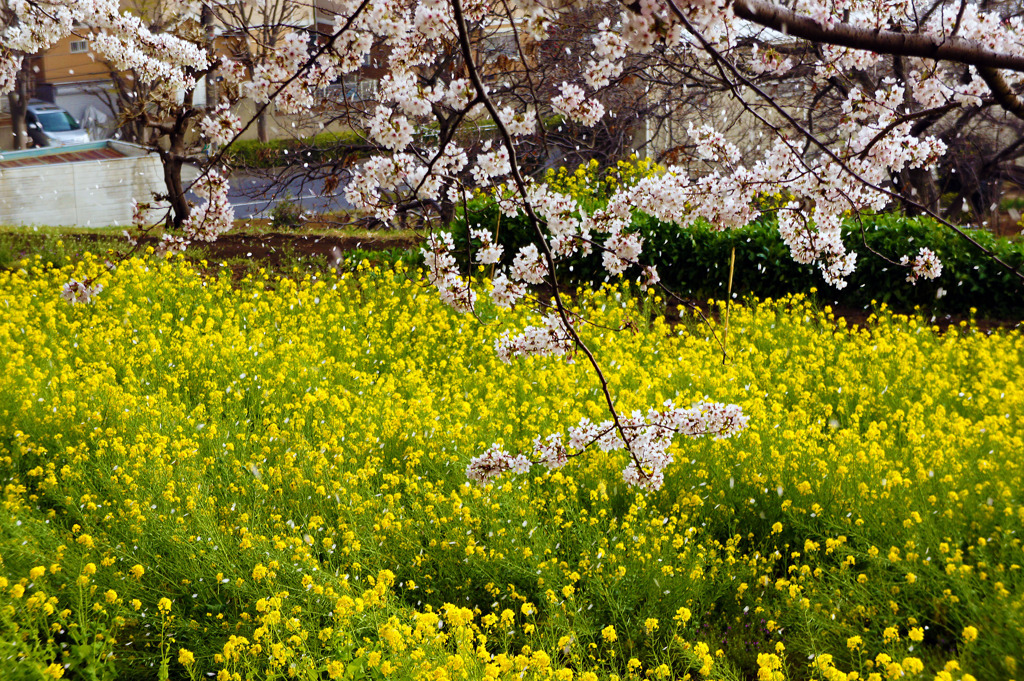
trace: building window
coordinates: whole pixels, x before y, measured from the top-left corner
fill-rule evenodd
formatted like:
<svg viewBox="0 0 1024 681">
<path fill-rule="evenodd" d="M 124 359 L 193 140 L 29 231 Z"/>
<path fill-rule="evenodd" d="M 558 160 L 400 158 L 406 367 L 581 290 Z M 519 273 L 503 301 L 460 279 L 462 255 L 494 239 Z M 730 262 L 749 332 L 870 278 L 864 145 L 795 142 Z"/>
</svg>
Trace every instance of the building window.
<svg viewBox="0 0 1024 681">
<path fill-rule="evenodd" d="M 83 53 L 88 52 L 89 48 L 89 40 L 74 40 L 70 42 L 70 51 L 72 54 Z"/>
</svg>

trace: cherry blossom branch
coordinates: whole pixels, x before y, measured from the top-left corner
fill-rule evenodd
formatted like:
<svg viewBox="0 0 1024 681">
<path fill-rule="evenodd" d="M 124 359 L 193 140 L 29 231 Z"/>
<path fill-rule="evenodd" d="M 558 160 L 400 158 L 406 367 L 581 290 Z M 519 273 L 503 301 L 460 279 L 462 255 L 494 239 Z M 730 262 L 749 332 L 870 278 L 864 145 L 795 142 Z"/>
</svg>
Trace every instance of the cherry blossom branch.
<svg viewBox="0 0 1024 681">
<path fill-rule="evenodd" d="M 869 181 L 853 169 L 828 146 L 809 131 L 787 111 L 752 81 L 746 77 L 690 24 L 673 0 L 669 0 L 669 5 L 678 18 L 697 38 L 704 50 L 708 52 L 717 63 L 730 70 L 737 80 L 754 92 L 805 138 L 813 140 L 814 144 L 854 179 L 863 185 L 868 187 L 895 200 L 903 201 L 949 228 L 963 238 L 988 257 L 1019 279 L 1024 282 L 1024 273 L 1004 261 L 993 251 L 983 245 L 964 231 L 925 206 Z M 739 93 L 734 91 L 734 95 L 744 108 L 766 125 L 772 127 L 770 123 L 750 106 Z M 761 0 L 744 0 L 751 2 L 758 2 Z"/>
<path fill-rule="evenodd" d="M 701 401 L 686 409 L 677 408 L 670 399 L 663 404 L 664 410 L 651 409 L 645 414 L 637 411 L 617 422 L 607 421 L 596 424 L 585 418 L 569 430 L 568 446 L 564 443 L 561 432 L 534 439 L 533 459 L 551 469 L 562 468 L 573 456 L 578 456 L 595 445 L 606 453 L 626 449 L 630 460 L 622 475 L 628 484 L 650 491 L 660 490 L 664 482 L 664 471 L 675 459 L 669 449 L 676 435 L 697 439 L 708 436 L 720 439 L 730 438 L 746 428 L 749 419 L 738 406 Z M 494 445 L 483 454 L 471 460 L 466 470 L 467 477 L 483 486 L 504 472 L 525 473 L 529 471 L 534 462 L 522 452 L 512 456 L 498 445 Z M 577 453 L 570 455 L 569 447 Z"/>
<path fill-rule="evenodd" d="M 1002 74 L 996 68 L 986 67 L 978 67 L 978 74 L 984 81 L 991 91 L 994 98 L 1004 109 L 1024 121 L 1024 100 L 1012 91 Z"/>
<path fill-rule="evenodd" d="M 575 330 L 562 300 L 555 271 L 553 255 L 540 225 L 540 221 L 528 199 L 528 193 L 525 182 L 520 171 L 513 141 L 497 110 L 481 80 L 473 59 L 468 31 L 462 9 L 461 0 L 452 0 L 453 13 L 458 29 L 458 37 L 468 72 L 478 95 L 497 126 L 509 155 L 512 177 L 520 194 L 523 198 L 526 212 L 542 247 L 548 267 L 559 317 L 563 326 L 574 342 L 583 352 L 594 370 L 601 385 L 603 395 L 616 427 L 621 431 L 622 425 L 604 373 L 592 352 Z"/>
<path fill-rule="evenodd" d="M 981 67 L 1000 68 L 1024 72 L 1024 56 L 999 52 L 987 48 L 974 41 L 954 36 L 940 36 L 921 33 L 906 33 L 861 27 L 839 21 L 825 25 L 811 17 L 764 0 L 734 0 L 732 6 L 736 16 L 788 35 L 811 41 L 869 51 L 880 54 L 899 55 L 954 62 Z"/>
</svg>

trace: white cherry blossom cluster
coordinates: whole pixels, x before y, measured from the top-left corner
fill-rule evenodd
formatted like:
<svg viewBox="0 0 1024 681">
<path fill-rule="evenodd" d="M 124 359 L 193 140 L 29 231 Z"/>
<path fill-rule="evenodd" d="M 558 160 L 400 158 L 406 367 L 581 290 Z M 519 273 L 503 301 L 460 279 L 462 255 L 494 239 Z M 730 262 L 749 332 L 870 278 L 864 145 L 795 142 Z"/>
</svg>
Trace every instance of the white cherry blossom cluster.
<svg viewBox="0 0 1024 681">
<path fill-rule="evenodd" d="M 506 472 L 519 473 L 525 473 L 529 471 L 532 465 L 530 460 L 525 455 L 519 454 L 514 456 L 505 451 L 501 446 L 495 444 L 481 455 L 473 458 L 466 468 L 466 477 L 481 485 L 485 485 L 495 478 Z"/>
<path fill-rule="evenodd" d="M 791 58 L 785 57 L 771 47 L 762 51 L 756 43 L 751 50 L 750 66 L 752 71 L 759 75 L 770 74 L 768 75 L 780 76 L 790 71 L 793 67 L 793 62 Z"/>
<path fill-rule="evenodd" d="M 521 112 L 517 112 L 510 107 L 504 107 L 499 112 L 499 116 L 504 126 L 513 137 L 524 136 L 532 134 L 536 131 L 537 121 L 535 111 L 531 109 Z"/>
<path fill-rule="evenodd" d="M 738 405 L 701 401 L 688 408 L 677 408 L 672 401 L 666 401 L 661 410 L 651 409 L 645 414 L 639 411 L 619 420 L 618 424 L 611 420 L 595 423 L 585 418 L 569 430 L 568 445 L 563 441 L 562 433 L 555 433 L 543 438 L 539 436 L 533 440 L 533 461 L 523 454 L 511 455 L 498 445 L 493 445 L 483 454 L 473 459 L 467 468 L 467 477 L 484 485 L 505 472 L 526 473 L 535 461 L 553 470 L 565 466 L 571 456 L 570 449 L 580 453 L 594 445 L 605 452 L 626 450 L 631 460 L 622 473 L 626 483 L 650 492 L 662 488 L 666 468 L 673 462 L 674 456 L 669 450 L 678 435 L 693 439 L 709 436 L 720 439 L 732 437 L 747 428 L 748 418 Z"/>
<path fill-rule="evenodd" d="M 600 59 L 615 60 L 623 58 L 627 53 L 625 40 L 618 32 L 611 30 L 611 19 L 606 17 L 597 25 L 597 32 L 592 39 L 594 46 L 594 55 Z M 625 21 L 625 12 L 620 19 Z"/>
<path fill-rule="evenodd" d="M 477 156 L 476 163 L 471 170 L 474 179 L 478 185 L 482 187 L 489 186 L 491 178 L 501 177 L 511 172 L 508 148 L 502 146 L 492 151 L 485 151 Z"/>
<path fill-rule="evenodd" d="M 232 112 L 229 103 L 225 101 L 214 109 L 209 111 L 201 120 L 199 124 L 202 134 L 214 144 L 220 146 L 227 145 L 242 128 L 242 123 L 239 117 Z"/>
<path fill-rule="evenodd" d="M 215 169 L 211 168 L 192 185 L 192 191 L 205 202 L 195 207 L 183 225 L 186 238 L 191 241 L 213 242 L 218 236 L 231 228 L 234 220 L 234 210 L 228 198 L 228 179 Z"/>
<path fill-rule="evenodd" d="M 568 462 L 569 456 L 568 451 L 563 442 L 562 434 L 556 432 L 543 439 L 538 435 L 533 441 L 534 447 L 533 454 L 537 461 L 550 469 L 555 470 L 564 467 Z"/>
<path fill-rule="evenodd" d="M 933 251 L 926 247 L 922 247 L 912 261 L 905 255 L 901 257 L 900 265 L 910 266 L 910 271 L 905 280 L 911 283 L 916 283 L 920 278 L 932 280 L 937 278 L 941 275 L 942 269 L 941 261 Z"/>
<path fill-rule="evenodd" d="M 614 231 L 605 242 L 602 257 L 603 265 L 610 274 L 617 275 L 625 271 L 627 267 L 636 263 L 641 252 L 643 239 L 637 233 L 624 233 L 620 231 Z"/>
<path fill-rule="evenodd" d="M 598 31 L 592 40 L 596 59 L 589 60 L 584 71 L 584 79 L 588 86 L 596 90 L 608 86 L 611 80 L 618 77 L 623 72 L 623 60 L 627 52 L 626 42 L 620 34 L 610 29 L 611 19 L 606 17 L 598 26 Z"/>
<path fill-rule="evenodd" d="M 536 244 L 531 243 L 521 248 L 514 258 L 510 272 L 514 281 L 521 281 L 533 285 L 540 285 L 548 274 L 547 264 L 541 256 Z"/>
<path fill-rule="evenodd" d="M 555 111 L 587 126 L 593 126 L 604 116 L 605 108 L 599 100 L 592 98 L 588 98 L 585 92 L 580 86 L 566 82 L 561 85 L 561 94 L 553 98 L 551 102 L 552 107 Z"/>
<path fill-rule="evenodd" d="M 308 34 L 301 32 L 290 32 L 284 36 L 271 57 L 255 65 L 251 77 L 244 85 L 244 93 L 258 103 L 266 103 L 272 98 L 277 109 L 285 113 L 307 113 L 314 105 L 313 92 L 319 88 L 325 88 L 339 76 L 339 60 L 334 53 L 324 51 L 316 58 L 311 55 Z"/>
<path fill-rule="evenodd" d="M 660 489 L 664 480 L 664 471 L 674 460 L 669 448 L 677 434 L 692 438 L 708 436 L 719 438 L 729 438 L 746 428 L 749 419 L 738 405 L 710 402 L 699 402 L 689 408 L 678 408 L 670 401 L 666 401 L 662 410 L 651 409 L 645 414 L 636 410 L 627 418 L 620 418 L 618 425 L 611 421 L 595 424 L 584 418 L 577 427 L 570 428 L 569 446 L 578 451 L 595 444 L 604 451 L 626 450 L 630 455 L 630 461 L 623 473 L 624 480 L 629 484 L 650 491 Z"/>
<path fill-rule="evenodd" d="M 103 290 L 103 286 L 99 283 L 90 285 L 87 279 L 85 282 L 72 278 L 62 286 L 61 297 L 66 301 L 72 304 L 88 304 Z"/>
<path fill-rule="evenodd" d="M 527 326 L 520 334 L 514 334 L 506 330 L 495 342 L 495 351 L 500 360 L 506 363 L 517 357 L 526 356 L 558 356 L 571 354 L 575 344 L 574 338 L 559 314 L 552 312 L 544 317 L 542 326 Z"/>
<path fill-rule="evenodd" d="M 413 142 L 413 127 L 406 116 L 396 114 L 390 107 L 380 106 L 369 121 L 368 130 L 372 138 L 379 144 L 394 151 L 402 151 Z"/>
<path fill-rule="evenodd" d="M 451 5 L 443 0 L 425 0 L 417 5 L 414 15 L 414 23 L 416 30 L 428 39 L 436 39 L 455 33 L 455 24 Z"/>
<path fill-rule="evenodd" d="M 527 285 L 520 281 L 512 281 L 505 272 L 500 272 L 492 279 L 492 287 L 490 292 L 490 296 L 493 302 L 500 307 L 509 308 L 513 306 L 527 294 Z"/>
<path fill-rule="evenodd" d="M 459 274 L 458 265 L 453 253 L 454 245 L 451 233 L 447 232 L 431 233 L 427 239 L 426 247 L 421 250 L 427 270 L 428 281 L 438 289 L 441 300 L 459 312 L 466 313 L 474 310 L 476 299 L 476 294 L 469 282 Z"/>
<path fill-rule="evenodd" d="M 15 88 L 18 72 L 20 71 L 23 59 L 22 55 L 7 55 L 0 49 L 0 93 L 6 93 L 11 91 Z"/>
<path fill-rule="evenodd" d="M 504 247 L 494 241 L 493 235 L 489 230 L 479 229 L 471 229 L 470 232 L 471 237 L 480 241 L 480 246 L 476 251 L 474 257 L 477 262 L 484 265 L 498 264 L 504 251 Z"/>
<path fill-rule="evenodd" d="M 165 232 L 158 243 L 154 250 L 156 254 L 168 257 L 176 253 L 185 251 L 192 241 L 179 235 L 175 235 Z"/>
</svg>

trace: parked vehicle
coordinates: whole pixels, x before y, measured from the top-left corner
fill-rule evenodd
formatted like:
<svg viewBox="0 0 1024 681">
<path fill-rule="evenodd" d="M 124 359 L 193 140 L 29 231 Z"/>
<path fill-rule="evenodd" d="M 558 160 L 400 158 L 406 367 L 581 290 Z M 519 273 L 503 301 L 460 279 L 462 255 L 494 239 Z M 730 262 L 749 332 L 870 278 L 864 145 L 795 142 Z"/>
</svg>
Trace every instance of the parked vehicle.
<svg viewBox="0 0 1024 681">
<path fill-rule="evenodd" d="M 57 105 L 33 99 L 28 105 L 26 115 L 27 130 L 34 146 L 41 147 L 50 147 L 86 143 L 90 141 L 88 133 L 69 112 Z"/>
</svg>

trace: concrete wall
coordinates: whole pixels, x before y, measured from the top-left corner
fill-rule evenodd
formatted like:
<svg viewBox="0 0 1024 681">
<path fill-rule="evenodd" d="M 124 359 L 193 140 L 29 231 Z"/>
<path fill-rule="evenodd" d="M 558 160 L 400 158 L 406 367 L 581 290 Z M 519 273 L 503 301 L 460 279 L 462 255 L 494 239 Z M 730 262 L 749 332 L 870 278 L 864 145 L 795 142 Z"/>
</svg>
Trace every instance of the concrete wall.
<svg viewBox="0 0 1024 681">
<path fill-rule="evenodd" d="M 43 164 L 21 167 L 0 169 L 0 224 L 89 226 L 130 225 L 132 218 L 132 199 L 150 202 L 154 191 L 161 191 L 163 187 L 162 174 L 158 158 L 153 155 L 137 155 L 122 158 L 66 163 Z M 135 149 L 127 145 L 121 145 L 125 149 Z"/>
</svg>

